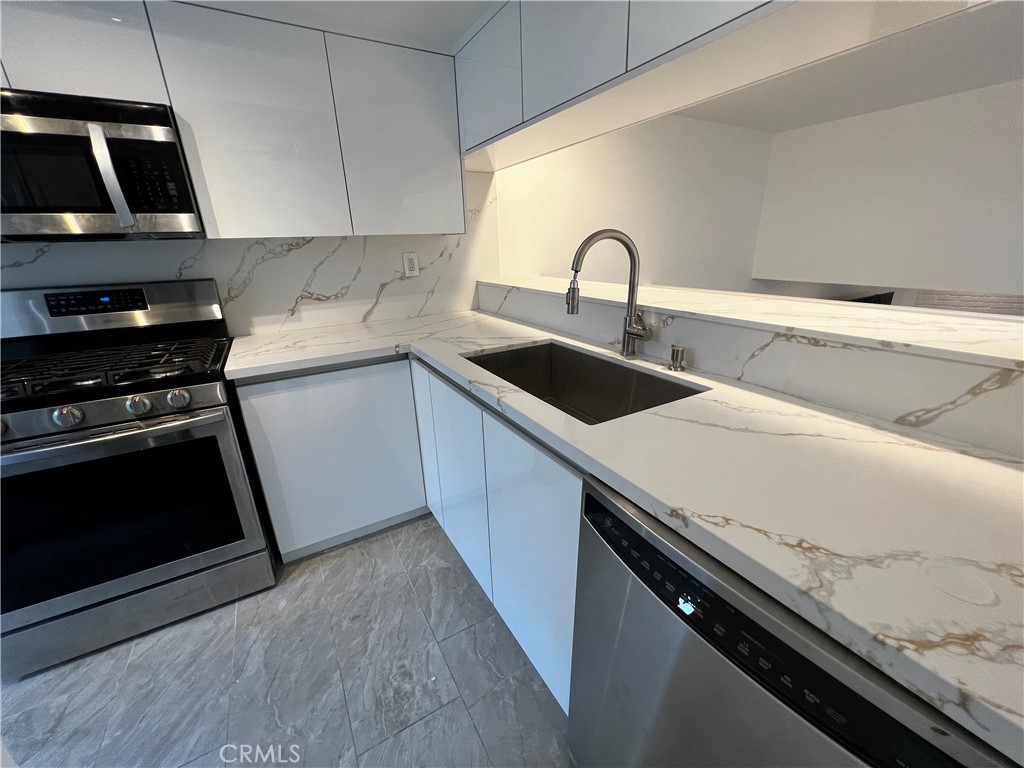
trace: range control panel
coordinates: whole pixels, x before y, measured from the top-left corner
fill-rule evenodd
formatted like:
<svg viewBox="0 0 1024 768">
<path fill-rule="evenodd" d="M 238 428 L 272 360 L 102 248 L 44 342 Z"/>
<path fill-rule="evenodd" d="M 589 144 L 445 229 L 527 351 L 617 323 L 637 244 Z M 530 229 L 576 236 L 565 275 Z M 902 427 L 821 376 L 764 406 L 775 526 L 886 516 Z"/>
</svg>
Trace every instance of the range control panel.
<svg viewBox="0 0 1024 768">
<path fill-rule="evenodd" d="M 623 562 L 675 615 L 764 687 L 871 765 L 901 768 L 941 768 L 961 765 L 792 649 L 669 559 L 659 550 L 588 494 L 584 516 Z"/>
<path fill-rule="evenodd" d="M 51 317 L 145 310 L 150 309 L 144 291 L 141 287 L 128 289 L 98 290 L 43 294 Z"/>
</svg>

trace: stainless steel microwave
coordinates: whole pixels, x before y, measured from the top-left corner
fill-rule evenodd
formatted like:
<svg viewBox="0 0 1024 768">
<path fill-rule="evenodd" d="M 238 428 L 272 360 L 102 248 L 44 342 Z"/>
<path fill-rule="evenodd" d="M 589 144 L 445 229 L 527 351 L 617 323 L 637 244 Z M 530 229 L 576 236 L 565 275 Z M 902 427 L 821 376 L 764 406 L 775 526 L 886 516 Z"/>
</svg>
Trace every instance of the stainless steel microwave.
<svg viewBox="0 0 1024 768">
<path fill-rule="evenodd" d="M 195 238 L 205 235 L 171 109 L 163 105 L 6 89 L 0 91 L 2 104 L 0 190 L 0 235 L 4 241 L 37 240 Z"/>
</svg>

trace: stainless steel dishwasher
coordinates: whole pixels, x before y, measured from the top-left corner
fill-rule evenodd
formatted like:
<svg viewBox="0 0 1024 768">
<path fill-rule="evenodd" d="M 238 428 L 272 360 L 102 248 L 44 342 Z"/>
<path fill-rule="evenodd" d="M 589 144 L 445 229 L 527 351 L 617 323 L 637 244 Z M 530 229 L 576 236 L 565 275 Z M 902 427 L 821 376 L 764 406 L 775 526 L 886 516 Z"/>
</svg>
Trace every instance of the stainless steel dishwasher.
<svg viewBox="0 0 1024 768">
<path fill-rule="evenodd" d="M 590 478 L 584 483 L 569 715 L 569 743 L 580 766 L 829 766 L 1014 766 L 946 717 L 909 694 L 871 666 L 602 483 Z"/>
</svg>

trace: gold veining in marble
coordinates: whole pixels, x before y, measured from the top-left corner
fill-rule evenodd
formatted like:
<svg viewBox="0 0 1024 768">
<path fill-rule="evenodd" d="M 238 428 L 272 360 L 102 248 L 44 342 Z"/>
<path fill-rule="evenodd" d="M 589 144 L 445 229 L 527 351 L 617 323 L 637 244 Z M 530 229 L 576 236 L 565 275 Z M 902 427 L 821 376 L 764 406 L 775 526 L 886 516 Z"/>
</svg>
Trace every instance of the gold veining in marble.
<svg viewBox="0 0 1024 768">
<path fill-rule="evenodd" d="M 495 203 L 497 198 L 491 197 L 486 202 L 479 206 L 467 209 L 466 224 L 466 233 L 457 235 L 454 245 L 446 241 L 438 255 L 419 270 L 421 275 L 443 260 L 442 267 L 450 263 L 462 244 L 463 238 L 469 234 L 470 227 L 481 212 Z M 393 284 L 413 279 L 405 276 L 403 270 L 396 270 L 393 277 L 379 284 L 374 301 L 361 318 L 361 322 L 367 322 L 376 310 L 380 303 L 385 290 Z M 426 293 L 423 305 L 416 316 L 422 315 L 428 303 L 435 293 L 442 276 L 439 273 L 433 285 Z"/>
<path fill-rule="evenodd" d="M 959 396 L 937 406 L 916 409 L 894 419 L 895 423 L 908 426 L 921 427 L 932 423 L 945 414 L 966 404 L 985 393 L 998 390 L 1007 387 L 1024 375 L 1024 371 L 1005 368 L 1001 368 L 990 374 Z"/>
<path fill-rule="evenodd" d="M 207 239 L 203 239 L 194 253 L 181 261 L 178 266 L 175 273 L 175 279 L 182 279 L 185 272 L 193 268 L 207 256 L 207 246 L 211 241 Z"/>
<path fill-rule="evenodd" d="M 494 311 L 494 315 L 499 315 L 502 309 L 507 301 L 511 295 L 519 290 L 517 286 L 510 286 L 507 290 L 502 298 L 500 302 Z"/>
<path fill-rule="evenodd" d="M 16 260 L 7 264 L 0 266 L 0 270 L 18 268 L 33 264 L 50 252 L 53 244 L 47 244 L 37 247 L 32 257 L 26 260 Z"/>
<path fill-rule="evenodd" d="M 872 351 L 870 347 L 837 341 L 833 341 L 811 336 L 797 334 L 789 332 L 793 329 L 787 329 L 787 332 L 775 332 L 769 340 L 754 350 L 743 364 L 736 380 L 742 381 L 748 365 L 777 341 L 781 341 L 806 345 L 814 347 L 836 349 L 843 349 L 859 351 Z"/>
<path fill-rule="evenodd" d="M 841 552 L 816 543 L 796 534 L 780 533 L 726 516 L 701 514 L 681 507 L 669 509 L 669 515 L 681 521 L 686 528 L 692 519 L 717 528 L 734 527 L 750 531 L 799 555 L 807 569 L 801 589 L 806 593 L 828 599 L 834 595 L 836 582 L 850 579 L 856 569 L 863 567 L 886 568 L 895 563 L 948 563 L 981 571 L 1005 580 L 1018 589 L 1024 588 L 1024 565 L 1013 563 L 986 562 L 953 556 L 928 554 L 917 550 L 893 550 L 876 554 L 853 554 Z"/>
<path fill-rule="evenodd" d="M 1024 649 L 1024 644 L 1019 639 L 1013 640 L 1008 637 L 997 637 L 993 631 L 984 632 L 976 629 L 972 631 L 958 631 L 948 630 L 940 632 L 921 631 L 918 636 L 900 635 L 881 631 L 875 632 L 874 639 L 878 642 L 894 647 L 900 652 L 910 651 L 921 654 L 940 649 L 960 653 L 965 653 L 993 663 L 1018 665 L 1022 664 L 1021 654 Z"/>
<path fill-rule="evenodd" d="M 252 282 L 258 267 L 267 261 L 286 258 L 292 254 L 313 242 L 314 237 L 304 237 L 281 242 L 268 239 L 257 239 L 251 243 L 244 249 L 238 266 L 228 280 L 225 294 L 222 298 L 222 305 L 226 305 L 240 298 Z M 262 248 L 263 252 L 256 256 L 252 263 L 247 265 L 250 254 L 258 248 Z"/>
<path fill-rule="evenodd" d="M 338 253 L 347 241 L 348 237 L 340 237 L 337 244 L 327 252 L 323 258 L 315 264 L 299 294 L 295 298 L 292 307 L 288 309 L 282 325 L 291 317 L 295 316 L 301 303 L 305 301 L 322 302 L 329 302 L 343 299 L 349 292 L 361 273 L 366 260 L 368 239 L 364 236 L 362 240 L 362 256 L 350 281 L 332 293 L 326 294 L 313 290 L 313 284 L 316 279 L 320 268 L 330 259 Z"/>
</svg>

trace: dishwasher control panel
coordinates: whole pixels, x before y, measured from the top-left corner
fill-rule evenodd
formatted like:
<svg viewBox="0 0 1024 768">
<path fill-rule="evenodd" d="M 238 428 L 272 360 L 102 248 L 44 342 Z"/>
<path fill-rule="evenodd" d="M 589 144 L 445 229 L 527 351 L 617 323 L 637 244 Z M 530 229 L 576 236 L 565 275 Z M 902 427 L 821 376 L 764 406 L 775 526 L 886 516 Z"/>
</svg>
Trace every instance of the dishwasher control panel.
<svg viewBox="0 0 1024 768">
<path fill-rule="evenodd" d="M 698 580 L 591 496 L 586 497 L 584 517 L 633 574 L 678 617 L 710 644 L 778 698 L 872 765 L 900 768 L 959 766 L 955 761 L 792 649 Z"/>
</svg>

